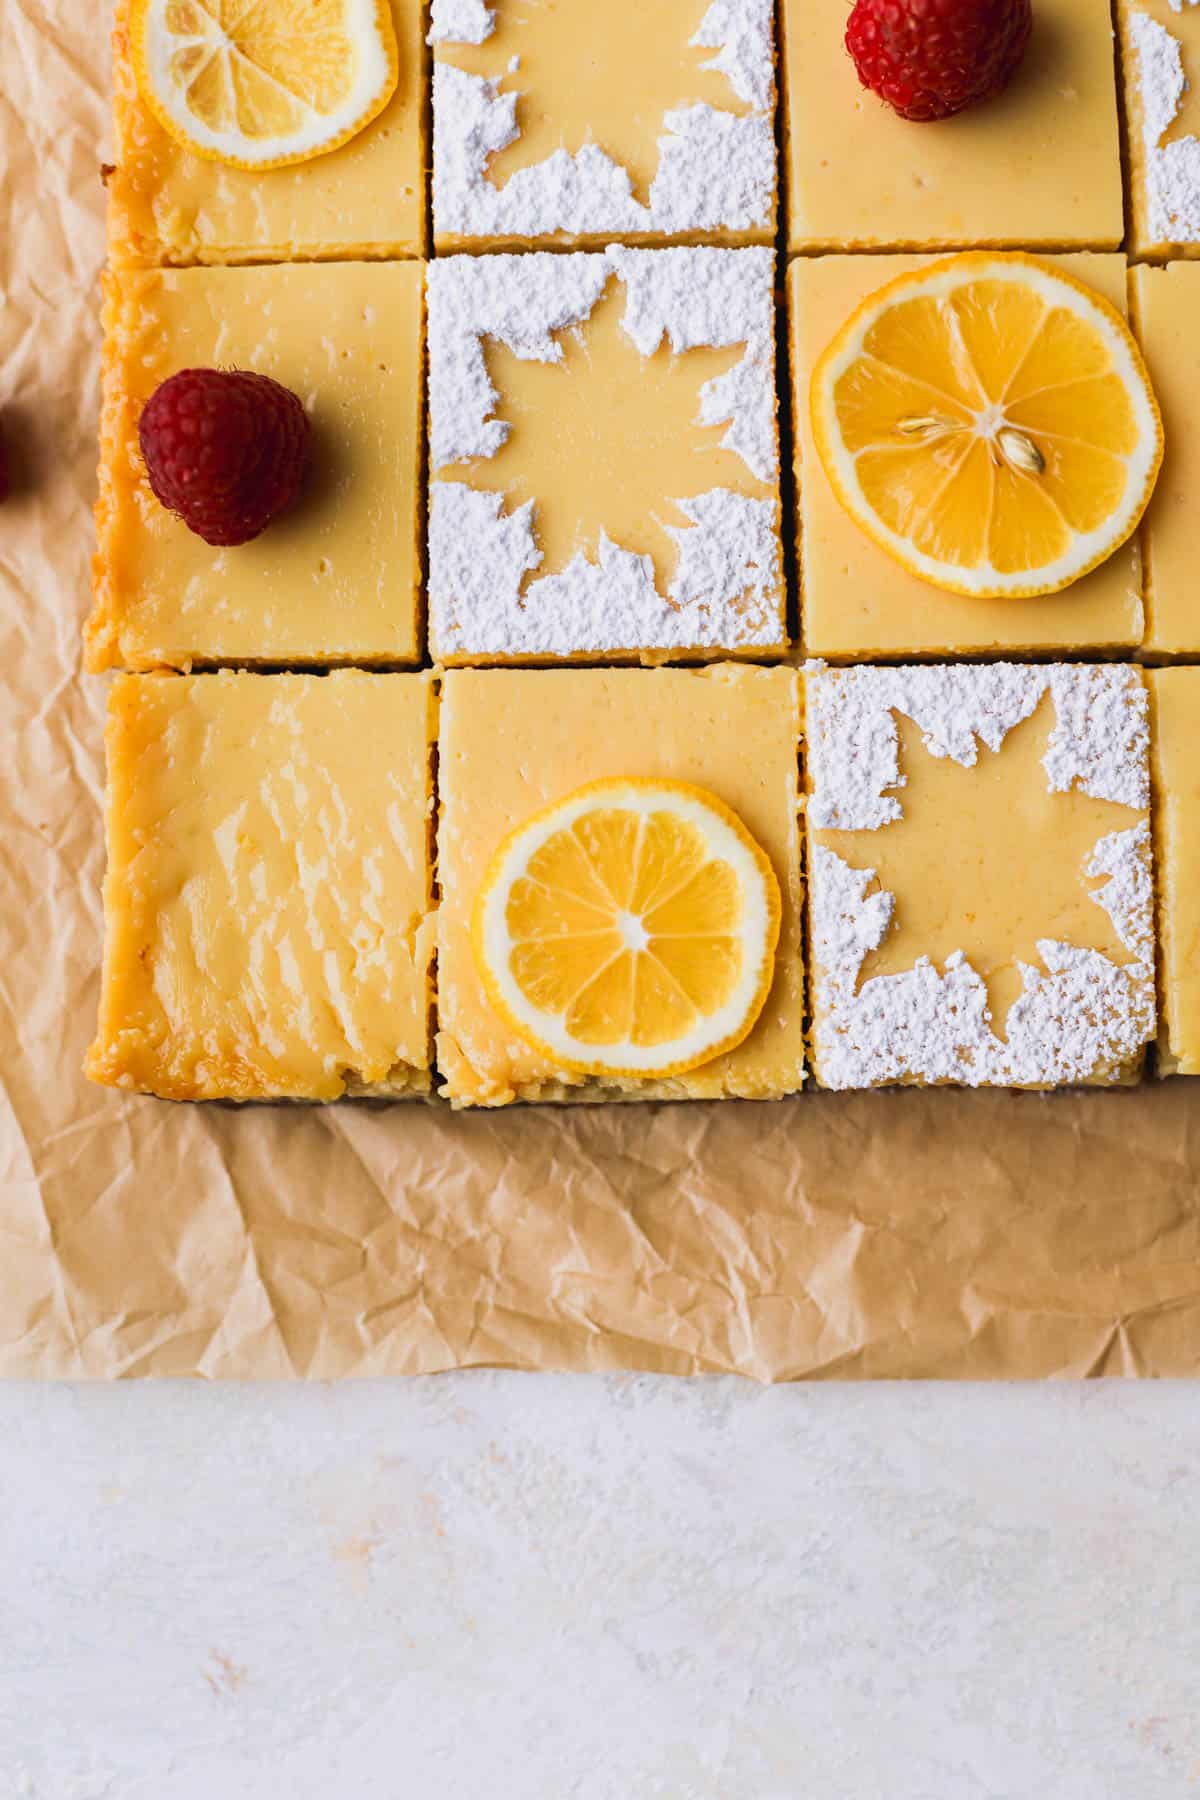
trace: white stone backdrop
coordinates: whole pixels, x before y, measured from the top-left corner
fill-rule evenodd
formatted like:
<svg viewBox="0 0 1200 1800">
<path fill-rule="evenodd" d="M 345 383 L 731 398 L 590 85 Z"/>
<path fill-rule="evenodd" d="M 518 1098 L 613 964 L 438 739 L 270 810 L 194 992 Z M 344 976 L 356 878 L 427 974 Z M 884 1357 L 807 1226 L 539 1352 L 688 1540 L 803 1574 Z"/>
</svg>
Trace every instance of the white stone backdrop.
<svg viewBox="0 0 1200 1800">
<path fill-rule="evenodd" d="M 478 1373 L 416 1382 L 307 1386 L 0 1386 L 0 1800 L 984 1800 L 1152 1800 L 1200 1795 L 1200 1388 L 1183 1385 L 819 1387 L 761 1390 L 730 1380 L 551 1378 Z"/>
</svg>

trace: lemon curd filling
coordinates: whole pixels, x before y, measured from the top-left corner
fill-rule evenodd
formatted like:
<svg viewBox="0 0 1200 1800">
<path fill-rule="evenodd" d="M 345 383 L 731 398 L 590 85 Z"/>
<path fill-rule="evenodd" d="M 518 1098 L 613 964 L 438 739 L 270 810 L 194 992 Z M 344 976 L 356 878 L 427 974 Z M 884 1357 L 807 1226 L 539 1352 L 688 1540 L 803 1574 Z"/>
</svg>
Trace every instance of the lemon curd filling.
<svg viewBox="0 0 1200 1800">
<path fill-rule="evenodd" d="M 784 0 L 782 12 L 790 251 L 843 251 L 862 248 L 908 250 L 1012 245 L 1054 249 L 1118 247 L 1124 226 L 1112 21 L 1109 0 L 1036 0 L 1032 37 L 1022 62 L 1002 95 L 932 125 L 911 124 L 861 85 L 842 41 L 848 9 L 822 0 Z"/>
<path fill-rule="evenodd" d="M 352 264 L 112 272 L 107 278 L 100 478 L 93 611 L 86 629 L 89 667 L 180 668 L 224 662 L 304 664 L 414 662 L 420 658 L 418 491 L 422 272 L 419 264 Z M 252 542 L 229 549 L 212 548 L 153 498 L 139 453 L 137 430 L 141 408 L 160 383 L 179 369 L 198 366 L 254 369 L 283 383 L 305 403 L 312 430 L 309 474 L 296 502 Z"/>
<path fill-rule="evenodd" d="M 1147 627 L 1144 647 L 1153 657 L 1200 654 L 1200 606 L 1197 602 L 1197 495 L 1200 491 L 1200 334 L 1200 263 L 1187 260 L 1161 268 L 1141 265 L 1132 271 L 1131 292 L 1139 336 L 1163 411 L 1165 446 L 1162 472 L 1143 521 L 1142 547 L 1146 568 Z"/>
<path fill-rule="evenodd" d="M 259 675 L 228 672 L 204 676 L 123 675 L 111 689 L 108 729 L 106 944 L 98 1033 L 86 1066 L 93 1080 L 177 1100 L 336 1099 L 347 1093 L 413 1094 L 430 1089 L 433 921 L 431 749 L 436 717 L 433 683 L 427 675 Z"/>
</svg>

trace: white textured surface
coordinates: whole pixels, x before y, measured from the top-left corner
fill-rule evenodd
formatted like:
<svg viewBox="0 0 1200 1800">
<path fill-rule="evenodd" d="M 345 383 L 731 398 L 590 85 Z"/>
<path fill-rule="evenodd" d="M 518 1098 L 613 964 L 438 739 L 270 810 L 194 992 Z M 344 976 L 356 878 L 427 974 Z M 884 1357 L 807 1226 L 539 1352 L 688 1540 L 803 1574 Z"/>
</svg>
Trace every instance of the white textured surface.
<svg viewBox="0 0 1200 1800">
<path fill-rule="evenodd" d="M 1143 138 L 1149 231 L 1155 242 L 1180 243 L 1200 240 L 1200 139 L 1188 134 L 1164 145 L 1161 140 L 1178 115 L 1188 85 L 1180 44 L 1168 30 L 1148 15 L 1134 10 L 1130 17 L 1129 28 L 1136 55 L 1136 73 L 1143 109 Z"/>
<path fill-rule="evenodd" d="M 561 573 L 526 581 L 543 560 L 536 540 L 533 502 L 508 512 L 502 497 L 436 478 L 431 482 L 429 522 L 429 610 L 432 651 L 438 657 L 562 657 L 622 650 L 747 649 L 780 645 L 782 576 L 776 499 L 749 498 L 722 488 L 676 502 L 691 525 L 670 530 L 681 552 L 667 595 L 658 591 L 651 561 L 604 540 L 595 561 L 578 554 Z M 498 452 L 510 427 L 493 416 L 500 400 L 487 372 L 483 342 L 497 339 L 523 360 L 562 361 L 555 333 L 586 319 L 611 278 L 625 287 L 624 329 L 638 353 L 649 357 L 666 339 L 673 351 L 744 344 L 744 353 L 731 370 L 700 388 L 699 424 L 727 426 L 721 440 L 760 481 L 775 483 L 778 475 L 772 253 L 764 248 L 632 250 L 614 247 L 603 253 L 439 258 L 428 271 L 429 410 L 432 471 Z"/>
<path fill-rule="evenodd" d="M 494 30 L 495 20 L 486 0 L 432 0 L 428 41 L 432 45 L 447 41 L 476 45 L 485 42 Z"/>
<path fill-rule="evenodd" d="M 760 1390 L 728 1380 L 555 1379 L 482 1374 L 421 1382 L 314 1387 L 1 1388 L 0 1794 L 9 1800 L 511 1800 L 1171 1800 L 1188 1800 L 1200 1786 L 1199 1423 L 1193 1386 L 833 1387 Z"/>
<path fill-rule="evenodd" d="M 467 73 L 443 61 L 433 72 L 433 209 L 435 232 L 473 238 L 504 237 L 530 238 L 563 232 L 576 236 L 648 232 L 669 236 L 720 231 L 752 232 L 771 228 L 776 190 L 776 149 L 772 121 L 774 98 L 774 12 L 772 0 L 714 0 L 691 42 L 714 51 L 707 65 L 727 76 L 732 93 L 753 109 L 748 115 L 700 104 L 664 110 L 659 166 L 645 206 L 634 197 L 628 173 L 595 143 L 558 152 L 498 184 L 488 174 L 488 159 L 520 135 L 516 117 L 519 86 L 502 93 L 500 80 Z M 430 35 L 432 44 L 483 43 L 493 28 L 492 9 L 476 0 L 436 0 Z"/>
<path fill-rule="evenodd" d="M 1023 991 L 1008 1014 L 1005 1040 L 992 1031 L 986 985 L 959 951 L 948 957 L 942 973 L 923 955 L 910 970 L 858 980 L 863 961 L 884 942 L 897 902 L 885 888 L 872 892 L 875 870 L 852 866 L 825 846 L 814 844 L 809 857 L 816 1056 L 821 1084 L 844 1090 L 905 1080 L 983 1085 L 1055 1085 L 1087 1080 L 1134 1058 L 1155 1033 L 1153 910 L 1148 826 L 1131 814 L 1130 826 L 1101 839 L 1084 873 L 1109 878 L 1094 893 L 1134 960 L 1123 968 L 1097 952 L 1048 939 L 1037 942 L 1042 969 L 1021 964 Z M 997 665 L 810 671 L 806 679 L 811 826 L 868 833 L 904 817 L 896 713 L 917 723 L 929 754 L 974 767 L 980 741 L 994 750 L 1049 691 L 1056 719 L 1043 763 L 1048 792 L 1084 791 L 1093 797 L 1144 810 L 1149 800 L 1148 704 L 1138 671 L 1117 665 Z"/>
</svg>

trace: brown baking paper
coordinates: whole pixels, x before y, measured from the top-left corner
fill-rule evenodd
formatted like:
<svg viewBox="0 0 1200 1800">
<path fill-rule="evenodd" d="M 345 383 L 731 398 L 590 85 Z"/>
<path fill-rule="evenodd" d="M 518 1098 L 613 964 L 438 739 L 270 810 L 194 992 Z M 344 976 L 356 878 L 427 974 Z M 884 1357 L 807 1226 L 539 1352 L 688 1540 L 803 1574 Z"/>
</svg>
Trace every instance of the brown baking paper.
<svg viewBox="0 0 1200 1800">
<path fill-rule="evenodd" d="M 242 1109 L 177 1106 L 91 1087 L 79 1071 L 94 1020 L 101 941 L 101 681 L 80 678 L 79 627 L 87 604 L 97 400 L 97 275 L 103 255 L 100 163 L 107 132 L 106 17 L 88 0 L 2 0 L 0 414 L 15 457 L 19 492 L 0 509 L 0 623 L 5 730 L 0 790 L 0 1369 L 11 1375 L 329 1376 L 413 1372 L 484 1363 L 546 1369 L 735 1370 L 754 1377 L 1194 1374 L 1200 1361 L 1200 1082 L 1107 1093 L 813 1093 L 791 1103 L 521 1110 L 459 1115 L 423 1106 Z"/>
</svg>

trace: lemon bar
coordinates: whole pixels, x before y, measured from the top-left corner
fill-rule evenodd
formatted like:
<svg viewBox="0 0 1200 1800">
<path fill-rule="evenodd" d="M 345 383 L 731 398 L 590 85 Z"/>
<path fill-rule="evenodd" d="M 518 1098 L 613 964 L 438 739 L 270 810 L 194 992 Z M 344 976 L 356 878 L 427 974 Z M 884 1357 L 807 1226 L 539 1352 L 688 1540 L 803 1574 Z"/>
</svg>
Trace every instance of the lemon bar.
<svg viewBox="0 0 1200 1800">
<path fill-rule="evenodd" d="M 834 257 L 794 260 L 789 271 L 789 307 L 794 387 L 794 436 L 801 577 L 800 637 L 808 654 L 836 660 L 917 656 L 1131 649 L 1142 642 L 1141 560 L 1136 539 L 1115 553 L 1106 563 L 1059 593 L 1029 598 L 986 599 L 944 591 L 908 572 L 859 528 L 836 499 L 814 446 L 808 388 L 815 362 L 843 323 L 870 293 L 928 261 L 916 256 Z M 1051 260 L 1125 310 L 1126 264 L 1120 255 L 1078 254 Z"/>
<path fill-rule="evenodd" d="M 1142 527 L 1147 609 L 1146 651 L 1157 656 L 1200 653 L 1200 583 L 1197 579 L 1197 496 L 1200 491 L 1200 332 L 1200 264 L 1179 262 L 1164 268 L 1140 266 L 1132 271 L 1132 292 L 1135 323 L 1162 412 L 1166 445 L 1162 470 Z"/>
<path fill-rule="evenodd" d="M 845 1090 L 897 1083 L 1024 1087 L 1111 1083 L 1135 1079 L 1155 1030 L 1155 971 L 1149 804 L 1148 700 L 1142 674 L 1129 666 L 999 664 L 813 669 L 806 675 L 807 819 L 813 1067 L 821 1085 Z"/>
<path fill-rule="evenodd" d="M 433 224 L 437 249 L 526 248 L 535 243 L 601 247 L 607 240 L 769 242 L 775 233 L 776 195 L 774 8 L 772 0 L 610 0 L 601 8 L 591 0 L 434 0 L 430 41 L 433 45 Z"/>
<path fill-rule="evenodd" d="M 532 1101 L 662 1098 L 778 1097 L 798 1089 L 804 1076 L 798 804 L 798 678 L 792 670 L 725 665 L 705 670 L 451 671 L 444 680 L 439 741 L 438 1065 L 445 1095 L 458 1107 Z M 684 781 L 707 789 L 737 814 L 771 860 L 782 894 L 782 919 L 773 987 L 755 1027 L 741 1045 L 688 1073 L 664 1079 L 585 1077 L 557 1066 L 514 1034 L 488 1001 L 471 942 L 471 912 L 495 851 L 510 832 L 586 783 L 627 775 Z"/>
<path fill-rule="evenodd" d="M 1200 108 L 1196 98 L 1200 79 L 1200 16 L 1191 0 L 1118 0 L 1126 106 L 1132 249 L 1140 257 L 1200 256 Z"/>
<path fill-rule="evenodd" d="M 627 660 L 780 653 L 787 640 L 780 534 L 772 253 L 762 248 L 609 249 L 606 253 L 458 256 L 434 261 L 428 272 L 430 469 L 428 582 L 431 650 L 444 663 L 602 658 Z"/>
<path fill-rule="evenodd" d="M 1163 1005 L 1159 1036 L 1158 1074 L 1200 1075 L 1200 668 L 1174 668 L 1150 673 L 1154 713 L 1154 768 L 1158 910 Z"/>
<path fill-rule="evenodd" d="M 94 609 L 86 631 L 88 664 L 95 669 L 240 663 L 412 662 L 420 659 L 419 461 L 422 287 L 420 264 L 357 264 L 114 272 L 107 277 Z M 301 396 L 313 425 L 309 480 L 294 506 L 252 541 L 234 548 L 212 548 L 153 498 L 140 457 L 137 435 L 139 411 L 162 380 L 179 369 L 196 366 L 239 367 L 268 373 Z"/>
<path fill-rule="evenodd" d="M 399 56 L 399 85 L 381 114 L 339 148 L 291 165 L 260 170 L 237 168 L 199 157 L 169 135 L 140 96 L 134 73 L 129 40 L 130 0 L 117 0 L 113 41 L 115 166 L 108 177 L 110 259 L 115 264 L 142 266 L 419 256 L 424 248 L 424 169 L 427 158 L 423 101 L 422 0 L 390 0 Z"/>
<path fill-rule="evenodd" d="M 417 1095 L 430 1089 L 433 923 L 431 750 L 436 726 L 432 677 L 344 671 L 323 677 L 225 672 L 203 676 L 133 675 L 120 677 L 109 694 L 106 937 L 99 1029 L 86 1066 L 92 1080 L 179 1100 L 330 1100 L 349 1094 Z"/>
<path fill-rule="evenodd" d="M 905 121 L 862 85 L 843 43 L 848 9 L 829 0 L 783 0 L 786 150 L 789 181 L 788 244 L 793 251 L 988 247 L 1117 248 L 1124 228 L 1112 26 L 1108 0 L 1037 0 L 1033 35 L 1021 65 L 1001 96 L 934 124 Z"/>
</svg>

